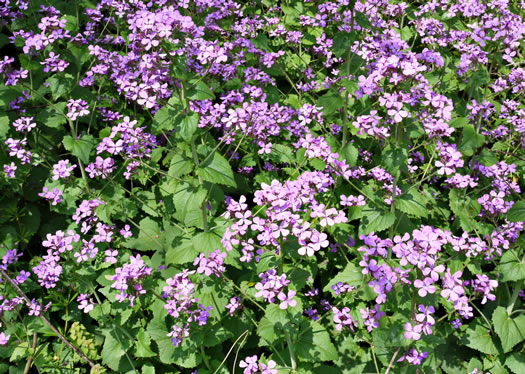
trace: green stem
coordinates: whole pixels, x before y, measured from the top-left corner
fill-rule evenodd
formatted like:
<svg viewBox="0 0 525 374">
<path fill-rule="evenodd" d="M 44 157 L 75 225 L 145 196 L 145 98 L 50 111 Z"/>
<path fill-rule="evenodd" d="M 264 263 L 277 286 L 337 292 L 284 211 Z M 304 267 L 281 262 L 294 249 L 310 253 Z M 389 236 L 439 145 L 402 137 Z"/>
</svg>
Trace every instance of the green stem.
<svg viewBox="0 0 525 374">
<path fill-rule="evenodd" d="M 205 365 L 209 371 L 212 371 L 212 369 L 209 362 L 207 357 L 205 353 L 204 346 L 201 342 L 200 349 L 202 358 L 205 364 Z"/>
<path fill-rule="evenodd" d="M 208 232 L 208 224 L 207 203 L 207 199 L 204 199 L 201 205 L 202 216 L 204 229 L 205 232 Z M 198 157 L 195 144 L 194 137 L 192 137 L 191 140 L 191 147 L 193 159 L 196 167 L 198 167 L 200 163 Z M 203 183 L 199 175 L 198 177 L 199 185 L 202 185 Z"/>
<path fill-rule="evenodd" d="M 377 374 L 380 374 L 379 368 L 377 362 L 375 351 L 375 348 L 373 344 L 371 346 L 373 360 L 374 364 Z"/>
<path fill-rule="evenodd" d="M 291 364 L 292 370 L 291 368 L 291 373 L 296 373 L 297 366 L 294 353 L 291 339 L 289 334 L 286 330 L 284 331 L 290 356 Z"/>
<path fill-rule="evenodd" d="M 343 109 L 343 135 L 341 147 L 342 151 L 346 145 L 348 137 L 348 111 L 349 93 L 347 89 L 344 90 L 345 99 L 345 103 Z M 351 50 L 350 46 L 347 53 L 347 57 L 346 74 L 346 79 L 348 79 L 350 71 Z M 353 16 L 352 18 L 352 26 L 353 24 Z"/>
<path fill-rule="evenodd" d="M 520 280 L 516 282 L 513 294 L 512 295 L 509 305 L 507 308 L 507 312 L 509 315 L 511 314 L 513 310 L 519 295 L 519 291 L 521 290 L 523 284 L 523 280 Z"/>
</svg>

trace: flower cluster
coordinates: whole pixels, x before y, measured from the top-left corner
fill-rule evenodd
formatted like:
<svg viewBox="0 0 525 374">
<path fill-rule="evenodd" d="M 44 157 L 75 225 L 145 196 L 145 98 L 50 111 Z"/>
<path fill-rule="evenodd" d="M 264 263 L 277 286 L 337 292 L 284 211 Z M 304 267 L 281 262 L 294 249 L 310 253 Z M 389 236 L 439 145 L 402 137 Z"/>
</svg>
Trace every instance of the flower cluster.
<svg viewBox="0 0 525 374">
<path fill-rule="evenodd" d="M 140 255 L 135 256 L 130 256 L 130 262 L 122 267 L 116 268 L 115 273 L 110 279 L 115 282 L 110 286 L 121 292 L 114 298 L 121 303 L 125 300 L 129 300 L 132 307 L 136 297 L 147 292 L 143 287 L 142 280 L 151 275 L 152 268 L 146 266 Z"/>
</svg>

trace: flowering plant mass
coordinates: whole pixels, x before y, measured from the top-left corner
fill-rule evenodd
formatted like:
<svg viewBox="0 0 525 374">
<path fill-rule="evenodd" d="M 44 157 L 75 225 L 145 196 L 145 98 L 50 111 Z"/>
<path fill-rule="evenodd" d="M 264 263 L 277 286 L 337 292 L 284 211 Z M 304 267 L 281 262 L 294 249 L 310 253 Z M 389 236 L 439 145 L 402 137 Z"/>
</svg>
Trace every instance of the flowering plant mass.
<svg viewBox="0 0 525 374">
<path fill-rule="evenodd" d="M 88 1 L 0 0 L 0 373 L 133 373 L 252 374 L 525 373 L 525 196 L 525 40 L 525 3 L 521 0 L 441 0 L 437 1 L 361 0 L 214 0 Z"/>
</svg>

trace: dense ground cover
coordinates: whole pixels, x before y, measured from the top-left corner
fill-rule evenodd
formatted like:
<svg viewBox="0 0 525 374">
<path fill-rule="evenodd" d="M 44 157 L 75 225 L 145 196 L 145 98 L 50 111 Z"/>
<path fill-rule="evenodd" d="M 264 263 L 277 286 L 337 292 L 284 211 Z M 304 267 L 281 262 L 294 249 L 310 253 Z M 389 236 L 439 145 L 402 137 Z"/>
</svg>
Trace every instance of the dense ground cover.
<svg viewBox="0 0 525 374">
<path fill-rule="evenodd" d="M 315 1 L 151 0 L 54 1 L 4 0 L 0 2 L 0 231 L 0 373 L 236 373 L 525 373 L 524 257 L 525 91 L 523 1 Z"/>
</svg>

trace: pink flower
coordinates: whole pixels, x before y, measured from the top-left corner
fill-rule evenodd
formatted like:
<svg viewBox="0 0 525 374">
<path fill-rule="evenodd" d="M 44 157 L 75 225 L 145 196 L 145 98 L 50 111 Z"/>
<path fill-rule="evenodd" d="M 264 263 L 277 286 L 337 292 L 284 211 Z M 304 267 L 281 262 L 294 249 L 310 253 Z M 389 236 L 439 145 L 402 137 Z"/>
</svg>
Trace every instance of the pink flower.
<svg viewBox="0 0 525 374">
<path fill-rule="evenodd" d="M 3 332 L 1 332 L 0 335 L 0 346 L 7 345 L 8 343 L 8 341 L 11 335 L 7 335 Z"/>
<path fill-rule="evenodd" d="M 418 341 L 421 337 L 421 333 L 422 329 L 421 325 L 417 325 L 413 327 L 410 322 L 407 322 L 404 327 L 405 331 L 404 336 L 407 340 L 411 340 L 412 339 Z"/>
<path fill-rule="evenodd" d="M 258 358 L 257 355 L 253 355 L 255 356 L 249 356 L 244 359 L 246 360 L 241 360 L 239 364 L 239 367 L 244 368 L 244 374 L 249 374 L 254 373 L 258 371 L 258 366 L 257 362 Z"/>
<path fill-rule="evenodd" d="M 289 307 L 294 307 L 298 304 L 296 300 L 292 300 L 295 295 L 296 295 L 296 291 L 292 290 L 288 290 L 288 296 L 285 295 L 284 292 L 279 293 L 277 297 L 281 302 L 279 307 L 283 310 L 287 309 Z"/>
</svg>

